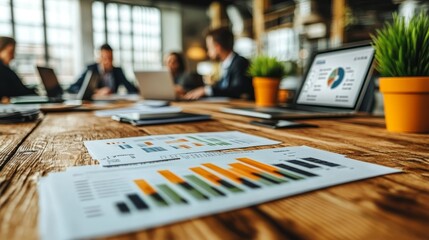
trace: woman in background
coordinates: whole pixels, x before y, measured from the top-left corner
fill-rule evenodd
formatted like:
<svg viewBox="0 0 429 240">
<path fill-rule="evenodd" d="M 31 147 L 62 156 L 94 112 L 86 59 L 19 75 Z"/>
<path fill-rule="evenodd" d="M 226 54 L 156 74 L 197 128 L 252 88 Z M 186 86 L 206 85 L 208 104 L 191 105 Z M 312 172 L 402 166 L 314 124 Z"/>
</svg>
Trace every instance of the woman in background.
<svg viewBox="0 0 429 240">
<path fill-rule="evenodd" d="M 175 85 L 176 95 L 180 97 L 187 93 L 189 91 L 194 89 L 198 87 L 205 86 L 201 76 L 196 73 L 189 73 L 186 71 L 186 67 L 183 55 L 177 52 L 171 52 L 166 59 L 166 65 L 174 81 Z"/>
<path fill-rule="evenodd" d="M 10 97 L 26 95 L 36 95 L 35 91 L 28 88 L 22 83 L 20 79 L 17 75 L 9 66 L 10 62 L 14 59 L 15 55 L 15 50 L 16 42 L 13 38 L 7 37 L 0 37 L 0 99 L 4 97 Z"/>
</svg>

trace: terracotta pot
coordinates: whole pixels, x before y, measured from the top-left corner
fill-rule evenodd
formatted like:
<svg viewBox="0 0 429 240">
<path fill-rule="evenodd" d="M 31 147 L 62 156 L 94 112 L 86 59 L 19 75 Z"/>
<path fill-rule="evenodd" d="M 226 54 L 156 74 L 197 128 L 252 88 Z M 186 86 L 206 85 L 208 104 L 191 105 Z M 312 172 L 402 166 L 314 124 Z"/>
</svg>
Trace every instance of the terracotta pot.
<svg viewBox="0 0 429 240">
<path fill-rule="evenodd" d="M 280 81 L 280 79 L 274 78 L 258 77 L 254 77 L 253 79 L 253 83 L 255 94 L 255 102 L 257 106 L 264 107 L 269 107 L 277 105 L 278 100 L 278 96 Z"/>
<path fill-rule="evenodd" d="M 423 77 L 392 77 L 380 78 L 380 92 L 382 92 L 384 97 L 384 107 L 387 130 L 394 132 L 425 133 L 429 133 L 429 112 L 428 108 L 429 104 L 429 76 L 425 76 Z"/>
</svg>

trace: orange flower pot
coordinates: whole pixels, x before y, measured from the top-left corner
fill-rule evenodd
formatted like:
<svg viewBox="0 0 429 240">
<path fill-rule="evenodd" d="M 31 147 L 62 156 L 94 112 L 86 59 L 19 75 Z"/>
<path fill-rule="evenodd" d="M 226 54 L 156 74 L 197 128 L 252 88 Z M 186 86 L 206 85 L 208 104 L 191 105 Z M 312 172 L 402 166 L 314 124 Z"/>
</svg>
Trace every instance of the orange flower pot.
<svg viewBox="0 0 429 240">
<path fill-rule="evenodd" d="M 255 102 L 257 106 L 264 107 L 269 107 L 277 105 L 278 100 L 278 96 L 280 81 L 280 79 L 272 78 L 258 77 L 254 77 L 253 79 L 253 83 L 255 94 Z"/>
<path fill-rule="evenodd" d="M 423 76 L 425 77 L 394 77 L 380 78 L 380 92 L 382 92 L 384 97 L 384 107 L 387 131 L 398 132 L 421 133 L 429 133 L 429 112 L 428 108 L 429 104 L 429 77 Z"/>
</svg>

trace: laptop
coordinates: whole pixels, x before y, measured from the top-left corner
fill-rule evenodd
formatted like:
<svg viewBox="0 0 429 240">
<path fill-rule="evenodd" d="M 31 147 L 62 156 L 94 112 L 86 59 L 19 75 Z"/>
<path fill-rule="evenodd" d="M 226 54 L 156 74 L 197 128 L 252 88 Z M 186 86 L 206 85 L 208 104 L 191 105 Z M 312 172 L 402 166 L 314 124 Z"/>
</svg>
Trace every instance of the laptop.
<svg viewBox="0 0 429 240">
<path fill-rule="evenodd" d="M 140 94 L 143 99 L 148 100 L 163 100 L 172 101 L 177 100 L 174 87 L 174 83 L 169 72 L 167 71 L 143 71 L 141 72 L 135 72 L 135 75 L 138 81 L 139 85 Z"/>
<path fill-rule="evenodd" d="M 67 99 L 63 98 L 63 90 L 59 83 L 57 76 L 52 68 L 47 67 L 37 66 L 37 69 L 41 78 L 44 87 L 46 91 L 46 96 L 22 96 L 11 98 L 11 103 L 18 104 L 33 104 L 56 103 L 61 103 L 67 100 L 91 100 L 94 92 L 97 86 L 98 80 L 98 74 L 90 71 L 85 75 L 84 81 L 77 95 L 73 96 L 69 96 Z"/>
<path fill-rule="evenodd" d="M 222 108 L 221 111 L 228 113 L 268 119 L 294 119 L 324 117 L 343 117 L 356 115 L 362 103 L 372 75 L 375 50 L 369 43 L 364 45 L 357 45 L 322 51 L 315 54 L 292 104 L 280 107 L 253 107 L 249 108 L 235 107 Z"/>
<path fill-rule="evenodd" d="M 168 71 L 143 71 L 139 72 L 134 72 L 139 84 L 139 88 L 140 96 L 145 100 L 154 100 L 153 103 L 157 102 L 160 104 L 162 103 L 167 104 L 167 101 L 197 101 L 209 103 L 226 103 L 230 101 L 230 98 L 226 97 L 204 97 L 200 99 L 196 100 L 189 100 L 181 98 L 176 95 L 175 89 L 175 85 L 171 76 Z"/>
</svg>

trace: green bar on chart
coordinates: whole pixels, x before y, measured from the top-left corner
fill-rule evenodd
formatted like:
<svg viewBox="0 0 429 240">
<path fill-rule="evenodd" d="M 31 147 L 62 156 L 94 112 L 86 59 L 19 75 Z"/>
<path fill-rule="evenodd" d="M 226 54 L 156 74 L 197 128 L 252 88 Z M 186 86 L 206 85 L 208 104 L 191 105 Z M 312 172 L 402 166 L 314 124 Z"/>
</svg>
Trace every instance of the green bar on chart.
<svg viewBox="0 0 429 240">
<path fill-rule="evenodd" d="M 212 195 L 217 196 L 227 196 L 223 192 L 219 190 L 215 187 L 208 184 L 199 178 L 193 175 L 188 175 L 184 177 L 190 182 L 200 187 Z"/>
<path fill-rule="evenodd" d="M 208 171 L 203 168 L 199 167 L 193 167 L 195 168 L 190 168 L 190 170 L 196 173 L 202 177 L 209 181 L 215 185 L 220 185 L 224 187 L 230 191 L 234 193 L 244 192 L 243 191 L 243 190 L 234 185 L 227 181 L 222 179 L 216 175 Z"/>
<path fill-rule="evenodd" d="M 179 204 L 187 204 L 188 202 L 187 200 L 182 197 L 175 191 L 167 185 L 165 184 L 159 184 L 161 185 L 157 185 L 158 189 L 161 191 L 171 199 L 174 203 Z"/>
<path fill-rule="evenodd" d="M 210 198 L 196 189 L 179 176 L 168 170 L 161 170 L 157 172 L 159 173 L 165 178 L 169 181 L 174 184 L 176 184 L 181 187 L 191 195 L 197 199 L 198 200 L 207 200 Z"/>
</svg>

